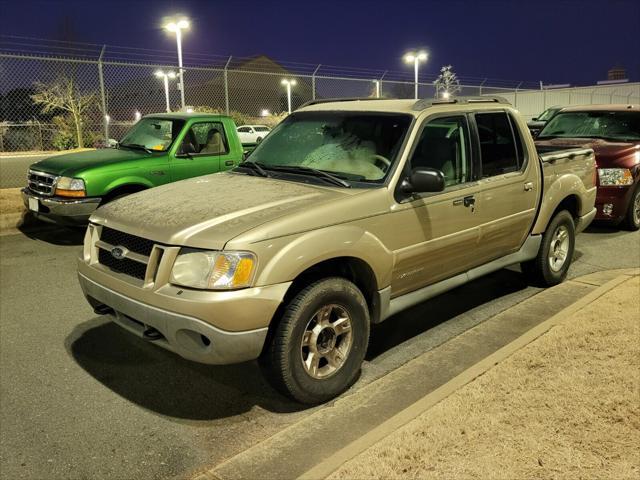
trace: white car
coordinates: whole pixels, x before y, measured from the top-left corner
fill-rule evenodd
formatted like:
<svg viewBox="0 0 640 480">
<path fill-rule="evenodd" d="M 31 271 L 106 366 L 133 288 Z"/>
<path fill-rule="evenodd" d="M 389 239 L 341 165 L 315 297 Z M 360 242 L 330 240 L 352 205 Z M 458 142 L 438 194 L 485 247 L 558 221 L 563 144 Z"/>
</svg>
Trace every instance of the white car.
<svg viewBox="0 0 640 480">
<path fill-rule="evenodd" d="M 270 131 L 269 127 L 262 125 L 244 125 L 237 128 L 238 135 L 242 144 L 247 144 L 260 143 L 264 138 Z"/>
</svg>

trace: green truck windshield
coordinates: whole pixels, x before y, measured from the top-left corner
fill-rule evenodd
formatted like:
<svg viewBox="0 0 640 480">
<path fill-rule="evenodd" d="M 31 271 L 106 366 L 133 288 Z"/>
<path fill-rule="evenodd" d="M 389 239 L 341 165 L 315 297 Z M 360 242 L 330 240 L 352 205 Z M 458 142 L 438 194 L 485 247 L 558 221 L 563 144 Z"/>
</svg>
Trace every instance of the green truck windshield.
<svg viewBox="0 0 640 480">
<path fill-rule="evenodd" d="M 153 151 L 162 152 L 167 151 L 184 126 L 184 121 L 177 119 L 144 118 L 133 126 L 131 130 L 126 134 L 120 143 L 121 146 L 126 147 L 128 146 L 142 148 Z"/>
<path fill-rule="evenodd" d="M 604 111 L 593 111 L 591 112 L 573 112 L 559 113 L 546 125 L 537 138 L 542 139 L 549 137 L 580 138 L 602 138 L 623 141 L 640 141 L 640 113 L 636 112 Z"/>
<path fill-rule="evenodd" d="M 411 116 L 394 114 L 341 112 L 301 112 L 290 116 L 272 131 L 251 155 L 250 161 L 258 163 L 266 169 L 270 167 L 306 167 L 324 171 L 351 180 L 370 182 L 382 182 L 390 171 L 411 122 Z"/>
</svg>

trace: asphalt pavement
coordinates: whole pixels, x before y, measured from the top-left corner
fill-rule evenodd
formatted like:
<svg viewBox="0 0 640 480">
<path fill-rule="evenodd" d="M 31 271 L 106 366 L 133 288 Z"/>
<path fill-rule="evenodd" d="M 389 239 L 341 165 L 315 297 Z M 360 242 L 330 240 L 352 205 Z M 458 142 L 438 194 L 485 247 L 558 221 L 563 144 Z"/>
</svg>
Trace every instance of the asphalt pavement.
<svg viewBox="0 0 640 480">
<path fill-rule="evenodd" d="M 309 409 L 284 399 L 267 384 L 254 363 L 220 367 L 195 364 L 136 338 L 103 317 L 96 316 L 83 299 L 75 274 L 75 258 L 81 251 L 82 231 L 50 228 L 43 232 L 0 237 L 0 473 L 3 478 L 183 478 L 220 462 L 331 405 Z M 352 390 L 358 391 L 421 354 L 446 344 L 472 328 L 541 291 L 527 285 L 517 269 L 505 269 L 408 310 L 375 328 L 361 379 Z M 630 233 L 614 229 L 593 227 L 579 236 L 570 278 L 601 270 L 640 266 L 640 232 Z"/>
<path fill-rule="evenodd" d="M 52 156 L 52 153 L 40 153 L 36 154 L 22 154 L 13 156 L 9 155 L 0 155 L 0 188 L 11 188 L 22 187 L 26 185 L 26 176 L 30 165 L 47 157 Z"/>
</svg>

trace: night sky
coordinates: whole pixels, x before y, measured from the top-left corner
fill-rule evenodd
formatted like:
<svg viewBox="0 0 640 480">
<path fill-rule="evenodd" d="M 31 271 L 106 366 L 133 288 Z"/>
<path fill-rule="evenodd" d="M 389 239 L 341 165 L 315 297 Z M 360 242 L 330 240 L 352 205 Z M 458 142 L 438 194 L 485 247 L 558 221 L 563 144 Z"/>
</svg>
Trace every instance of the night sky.
<svg viewBox="0 0 640 480">
<path fill-rule="evenodd" d="M 607 70 L 615 65 L 624 65 L 631 80 L 640 81 L 640 2 L 636 0 L 530 1 L 337 1 L 327 0 L 305 1 L 204 0 L 106 1 L 30 1 L 0 0 L 0 34 L 58 39 L 71 37 L 74 41 L 170 50 L 175 48 L 174 38 L 161 29 L 162 16 L 180 13 L 187 15 L 194 23 L 184 42 L 185 51 L 238 56 L 265 54 L 279 60 L 378 69 L 407 70 L 401 61 L 402 52 L 414 47 L 424 47 L 431 53 L 424 72 L 434 74 L 443 64 L 452 64 L 459 75 L 553 83 L 590 84 L 606 79 Z"/>
</svg>

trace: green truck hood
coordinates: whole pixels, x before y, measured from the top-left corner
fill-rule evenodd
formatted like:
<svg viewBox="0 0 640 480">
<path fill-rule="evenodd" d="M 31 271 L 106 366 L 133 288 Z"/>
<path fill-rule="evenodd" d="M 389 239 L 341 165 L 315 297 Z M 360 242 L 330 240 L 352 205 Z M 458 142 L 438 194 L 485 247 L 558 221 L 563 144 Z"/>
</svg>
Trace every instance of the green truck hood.
<svg viewBox="0 0 640 480">
<path fill-rule="evenodd" d="M 35 163 L 30 166 L 31 169 L 62 176 L 74 177 L 78 176 L 87 169 L 96 168 L 121 162 L 136 160 L 149 157 L 150 155 L 140 151 L 120 149 L 113 149 L 109 148 L 64 154 L 47 158 Z"/>
</svg>

